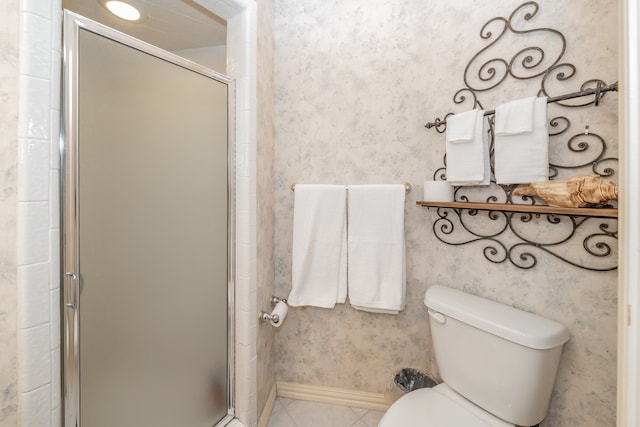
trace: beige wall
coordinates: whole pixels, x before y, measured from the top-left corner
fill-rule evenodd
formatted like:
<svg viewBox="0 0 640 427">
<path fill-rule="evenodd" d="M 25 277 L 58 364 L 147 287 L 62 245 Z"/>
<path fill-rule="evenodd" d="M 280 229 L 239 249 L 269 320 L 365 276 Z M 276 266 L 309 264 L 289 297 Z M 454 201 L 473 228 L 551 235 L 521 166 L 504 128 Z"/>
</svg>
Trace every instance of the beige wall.
<svg viewBox="0 0 640 427">
<path fill-rule="evenodd" d="M 616 272 L 592 272 L 571 266 L 533 248 L 539 264 L 529 271 L 516 268 L 508 261 L 494 265 L 483 257 L 483 243 L 452 247 L 436 240 L 431 229 L 437 212 L 414 206 L 422 197 L 422 182 L 443 164 L 444 136 L 422 125 L 449 112 L 463 112 L 469 105 L 456 106 L 451 98 L 463 85 L 463 70 L 473 55 L 487 45 L 479 36 L 482 25 L 495 16 L 508 17 L 522 1 L 498 0 L 482 4 L 471 0 L 423 2 L 419 0 L 373 1 L 278 0 L 275 5 L 275 186 L 276 204 L 275 255 L 276 293 L 287 296 L 291 286 L 291 238 L 293 199 L 289 187 L 292 182 L 347 184 L 413 182 L 414 190 L 406 202 L 407 276 L 407 308 L 398 316 L 361 313 L 344 304 L 333 309 L 295 308 L 275 335 L 276 376 L 278 380 L 384 393 L 396 369 L 409 366 L 436 373 L 423 298 L 427 288 L 436 284 L 462 289 L 551 318 L 568 326 L 572 338 L 566 346 L 546 426 L 575 426 L 596 427 L 615 424 L 616 350 Z M 615 4 L 605 0 L 581 0 L 569 3 L 541 0 L 539 13 L 524 28 L 552 27 L 565 34 L 568 48 L 561 61 L 575 64 L 578 73 L 567 82 L 553 81 L 552 95 L 575 91 L 587 79 L 617 80 L 617 14 Z M 565 146 L 568 136 L 581 133 L 586 125 L 610 144 L 609 156 L 617 150 L 617 96 L 607 96 L 599 108 L 574 109 L 566 113 L 573 124 L 567 134 L 552 138 L 552 146 Z M 507 101 L 537 94 L 541 79 L 521 81 L 509 77 L 501 87 L 479 96 L 487 110 Z M 571 229 L 562 224 L 553 229 L 544 217 L 525 228 L 538 239 L 545 239 Z M 559 42 L 557 35 L 534 33 L 526 41 L 556 49 Z M 573 158 L 567 150 L 552 149 L 552 162 L 566 162 Z M 570 244 L 568 256 L 581 257 L 582 239 Z M 470 223 L 483 229 L 494 223 L 477 217 Z M 520 42 L 516 36 L 497 50 L 507 51 Z M 561 107 L 553 106 L 552 113 L 565 114 Z M 598 232 L 598 224 L 591 220 L 590 230 Z M 568 175 L 589 173 L 589 168 Z"/>
<path fill-rule="evenodd" d="M 269 299 L 275 294 L 274 283 L 274 166 L 274 130 L 273 126 L 274 116 L 273 19 L 273 0 L 263 0 L 258 3 L 257 72 L 257 97 L 259 101 L 257 107 L 257 160 L 256 164 L 257 208 L 257 302 L 259 310 L 270 310 Z M 271 325 L 259 322 L 257 333 L 257 409 L 260 418 L 270 392 L 275 383 L 275 362 L 273 353 L 274 329 Z"/>
<path fill-rule="evenodd" d="M 0 237 L 0 391 L 0 426 L 8 427 L 17 425 L 17 342 L 16 338 L 17 320 L 16 303 L 16 206 L 18 158 L 17 154 L 18 116 L 18 41 L 19 6 L 18 0 L 10 0 L 0 3 Z"/>
</svg>

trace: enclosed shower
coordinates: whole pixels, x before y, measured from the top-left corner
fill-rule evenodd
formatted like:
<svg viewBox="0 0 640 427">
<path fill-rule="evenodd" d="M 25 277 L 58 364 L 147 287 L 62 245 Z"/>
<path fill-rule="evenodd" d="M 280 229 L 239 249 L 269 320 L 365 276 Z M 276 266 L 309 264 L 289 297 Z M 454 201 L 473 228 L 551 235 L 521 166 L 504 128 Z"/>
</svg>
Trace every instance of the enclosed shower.
<svg viewBox="0 0 640 427">
<path fill-rule="evenodd" d="M 64 38 L 64 122 L 62 142 L 62 224 L 63 286 L 62 303 L 63 325 L 63 373 L 65 426 L 205 426 L 224 425 L 234 417 L 233 386 L 233 132 L 233 82 L 225 76 L 75 14 L 66 11 Z"/>
</svg>

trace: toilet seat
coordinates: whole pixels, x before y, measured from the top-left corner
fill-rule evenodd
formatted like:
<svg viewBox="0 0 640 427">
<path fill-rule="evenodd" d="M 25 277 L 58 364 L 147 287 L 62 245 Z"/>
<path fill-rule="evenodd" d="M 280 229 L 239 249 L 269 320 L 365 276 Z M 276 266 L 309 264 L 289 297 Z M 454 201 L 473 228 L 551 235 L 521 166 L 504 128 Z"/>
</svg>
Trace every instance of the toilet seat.
<svg viewBox="0 0 640 427">
<path fill-rule="evenodd" d="M 381 420 L 378 427 L 506 427 L 515 427 L 515 426 L 484 411 L 452 390 L 449 386 L 443 383 L 433 388 L 418 389 L 403 396 L 390 407 Z"/>
</svg>

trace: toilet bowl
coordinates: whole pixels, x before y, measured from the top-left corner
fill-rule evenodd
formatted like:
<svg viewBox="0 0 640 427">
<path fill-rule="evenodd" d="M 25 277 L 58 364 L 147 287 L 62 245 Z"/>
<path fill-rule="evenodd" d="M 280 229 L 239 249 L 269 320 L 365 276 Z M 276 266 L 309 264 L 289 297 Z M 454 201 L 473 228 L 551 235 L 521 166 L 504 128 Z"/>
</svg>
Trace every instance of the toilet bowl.
<svg viewBox="0 0 640 427">
<path fill-rule="evenodd" d="M 413 426 L 436 427 L 514 427 L 514 424 L 508 423 L 486 412 L 456 393 L 444 383 L 432 388 L 419 389 L 407 394 L 394 403 L 381 420 L 377 427 L 409 427 Z"/>
<path fill-rule="evenodd" d="M 546 417 L 563 346 L 569 338 L 569 332 L 563 325 L 530 313 L 446 287 L 433 286 L 425 294 L 425 303 L 428 308 L 433 346 L 440 375 L 444 382 L 433 388 L 418 389 L 403 396 L 390 407 L 379 423 L 379 427 L 495 427 L 535 426 Z"/>
</svg>

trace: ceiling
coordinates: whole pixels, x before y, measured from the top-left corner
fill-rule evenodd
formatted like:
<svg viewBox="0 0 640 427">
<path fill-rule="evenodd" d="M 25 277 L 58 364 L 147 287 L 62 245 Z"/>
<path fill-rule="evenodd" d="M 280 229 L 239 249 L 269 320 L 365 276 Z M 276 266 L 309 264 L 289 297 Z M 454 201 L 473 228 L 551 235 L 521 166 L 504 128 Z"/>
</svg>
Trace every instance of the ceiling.
<svg viewBox="0 0 640 427">
<path fill-rule="evenodd" d="M 113 15 L 104 8 L 99 0 L 62 0 L 64 8 L 161 48 L 172 52 L 183 49 L 217 46 L 224 46 L 226 42 L 226 21 L 199 5 L 193 0 L 131 0 L 132 4 L 143 7 L 146 18 L 142 23 L 133 23 L 125 21 Z"/>
</svg>

